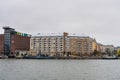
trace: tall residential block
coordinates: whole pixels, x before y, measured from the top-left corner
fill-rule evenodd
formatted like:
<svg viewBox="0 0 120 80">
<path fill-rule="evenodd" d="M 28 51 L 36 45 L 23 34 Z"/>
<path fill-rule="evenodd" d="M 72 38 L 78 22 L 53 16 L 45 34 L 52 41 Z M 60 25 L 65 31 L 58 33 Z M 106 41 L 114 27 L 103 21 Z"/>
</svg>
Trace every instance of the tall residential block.
<svg viewBox="0 0 120 80">
<path fill-rule="evenodd" d="M 32 36 L 30 40 L 30 52 L 34 55 L 38 54 L 53 55 L 63 55 L 63 53 L 64 49 L 62 48 L 64 48 L 63 43 L 64 45 L 63 38 L 62 36 Z"/>
<path fill-rule="evenodd" d="M 71 55 L 89 55 L 93 53 L 96 48 L 97 51 L 97 43 L 93 38 L 85 36 L 80 36 L 76 35 L 72 36 L 74 35 L 69 35 L 69 34 L 65 32 L 61 35 L 56 35 L 58 34 L 50 35 L 36 35 L 31 37 L 30 42 L 30 51 L 32 55 L 41 54 L 50 55 L 54 55 L 52 56 L 56 55 L 63 56 L 68 55 L 66 56 Z M 94 41 L 94 45 L 93 43 Z"/>
</svg>

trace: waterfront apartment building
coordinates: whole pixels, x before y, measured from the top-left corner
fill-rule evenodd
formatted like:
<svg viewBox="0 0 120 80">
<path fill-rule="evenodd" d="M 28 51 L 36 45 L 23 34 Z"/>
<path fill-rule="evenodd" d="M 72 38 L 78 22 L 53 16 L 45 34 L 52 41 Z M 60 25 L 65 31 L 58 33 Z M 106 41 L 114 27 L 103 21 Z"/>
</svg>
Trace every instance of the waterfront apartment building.
<svg viewBox="0 0 120 80">
<path fill-rule="evenodd" d="M 98 52 L 98 46 L 96 40 L 92 38 L 88 37 L 74 36 L 75 37 L 71 37 L 70 40 L 70 50 L 71 54 L 76 55 L 82 55 L 80 56 L 85 55 L 91 55 L 96 49 Z"/>
<path fill-rule="evenodd" d="M 32 36 L 30 40 L 30 51 L 32 55 L 36 55 L 36 53 L 38 54 L 53 55 L 51 56 L 57 55 L 61 56 L 76 55 L 88 55 L 92 54 L 95 49 L 97 50 L 97 42 L 92 38 L 85 36 L 72 35 L 68 35 L 68 33 L 64 33 L 61 35 L 56 35 L 58 34 L 50 35 L 40 35 Z"/>
<path fill-rule="evenodd" d="M 4 28 L 3 26 L 4 32 L 4 34 L 2 35 L 0 35 L 1 39 L 0 37 L 0 46 L 1 44 L 0 48 L 0 52 L 7 56 L 14 55 L 17 53 L 22 52 L 26 52 L 30 50 L 30 35 L 23 33 L 22 33 L 15 31 L 15 29 L 8 27 L 10 26 L 5 26 Z"/>
<path fill-rule="evenodd" d="M 63 51 L 63 37 L 61 36 L 33 36 L 32 38 L 31 36 L 30 43 L 30 52 L 34 55 L 39 54 L 52 55 L 50 56 L 57 55 L 62 55 Z"/>
</svg>

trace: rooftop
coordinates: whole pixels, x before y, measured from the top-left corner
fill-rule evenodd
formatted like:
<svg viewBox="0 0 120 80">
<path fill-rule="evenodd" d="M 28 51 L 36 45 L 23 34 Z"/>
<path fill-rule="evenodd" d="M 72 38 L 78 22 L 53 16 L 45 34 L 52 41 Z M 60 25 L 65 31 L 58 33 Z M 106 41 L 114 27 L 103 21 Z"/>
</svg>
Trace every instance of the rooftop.
<svg viewBox="0 0 120 80">
<path fill-rule="evenodd" d="M 63 33 L 39 33 L 31 35 L 34 37 L 45 36 L 63 36 Z M 72 36 L 75 37 L 73 36 L 80 37 L 89 37 L 89 36 L 82 34 L 69 33 L 68 36 Z"/>
</svg>

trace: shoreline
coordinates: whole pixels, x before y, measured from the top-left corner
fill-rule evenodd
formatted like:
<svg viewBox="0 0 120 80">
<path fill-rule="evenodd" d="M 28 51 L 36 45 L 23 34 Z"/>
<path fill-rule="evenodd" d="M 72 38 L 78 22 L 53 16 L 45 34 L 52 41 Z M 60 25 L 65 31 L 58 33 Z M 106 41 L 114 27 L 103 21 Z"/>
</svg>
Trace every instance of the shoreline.
<svg viewBox="0 0 120 80">
<path fill-rule="evenodd" d="M 119 60 L 120 58 L 0 58 L 1 59 L 25 59 L 32 60 L 30 59 L 41 60 Z"/>
</svg>

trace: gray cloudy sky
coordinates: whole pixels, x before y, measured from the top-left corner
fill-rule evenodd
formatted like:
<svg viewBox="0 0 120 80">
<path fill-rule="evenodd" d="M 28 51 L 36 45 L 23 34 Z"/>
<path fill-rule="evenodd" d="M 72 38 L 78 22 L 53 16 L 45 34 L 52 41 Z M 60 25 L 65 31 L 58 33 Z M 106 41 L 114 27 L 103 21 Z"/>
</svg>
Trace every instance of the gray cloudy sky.
<svg viewBox="0 0 120 80">
<path fill-rule="evenodd" d="M 119 29 L 120 25 L 120 0 L 0 0 L 0 24 L 1 30 L 0 28 L 0 33 L 3 33 L 2 26 L 3 26 L 7 25 L 16 29 L 17 31 L 31 33 L 29 34 L 38 33 L 51 33 L 56 32 L 54 33 L 64 32 L 84 34 L 93 37 L 95 37 L 98 42 L 105 44 L 114 44 L 115 46 L 120 45 L 120 35 L 119 37 L 120 31 Z"/>
</svg>

